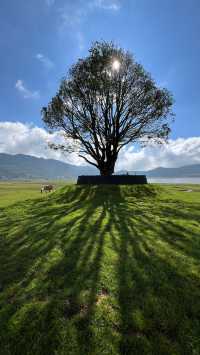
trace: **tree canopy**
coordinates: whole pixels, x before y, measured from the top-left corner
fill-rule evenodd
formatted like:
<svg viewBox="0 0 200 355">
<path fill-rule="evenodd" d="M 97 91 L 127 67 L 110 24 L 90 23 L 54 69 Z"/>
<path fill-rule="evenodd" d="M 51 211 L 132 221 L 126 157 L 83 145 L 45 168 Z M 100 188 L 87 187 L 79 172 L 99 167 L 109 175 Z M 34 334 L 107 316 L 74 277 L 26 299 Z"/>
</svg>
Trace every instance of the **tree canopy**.
<svg viewBox="0 0 200 355">
<path fill-rule="evenodd" d="M 119 153 L 123 147 L 131 142 L 146 142 L 150 140 L 160 143 L 167 140 L 170 130 L 169 124 L 172 113 L 173 97 L 167 89 L 157 87 L 154 81 L 141 65 L 136 62 L 131 54 L 116 46 L 112 43 L 102 42 L 95 42 L 89 51 L 89 55 L 83 59 L 79 59 L 76 64 L 71 67 L 67 75 L 61 82 L 59 90 L 47 106 L 42 109 L 43 120 L 49 129 L 63 130 L 66 140 L 71 139 L 79 145 L 79 155 L 89 163 L 97 167 L 102 175 L 111 175 L 114 171 L 115 164 Z M 51 145 L 56 149 L 65 149 L 64 145 Z"/>
</svg>

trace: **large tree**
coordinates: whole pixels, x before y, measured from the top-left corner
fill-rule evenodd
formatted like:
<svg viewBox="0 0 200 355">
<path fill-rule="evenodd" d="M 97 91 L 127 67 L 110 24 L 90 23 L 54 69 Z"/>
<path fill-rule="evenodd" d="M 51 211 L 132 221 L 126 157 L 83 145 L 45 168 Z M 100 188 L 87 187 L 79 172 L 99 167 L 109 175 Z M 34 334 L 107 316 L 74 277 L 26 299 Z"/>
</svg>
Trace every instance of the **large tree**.
<svg viewBox="0 0 200 355">
<path fill-rule="evenodd" d="M 171 108 L 173 101 L 171 94 L 165 89 L 157 87 L 150 74 L 145 71 L 142 66 L 135 61 L 131 54 L 117 47 L 113 43 L 101 42 L 95 42 L 89 51 L 89 55 L 83 59 L 79 59 L 76 64 L 72 66 L 67 75 L 62 81 L 58 92 L 48 105 L 42 109 L 43 120 L 48 128 L 64 131 L 66 139 L 78 143 L 80 156 L 89 163 L 97 167 L 102 175 L 112 175 L 115 165 L 120 149 L 131 142 L 142 142 L 150 140 L 162 142 L 167 139 L 170 131 L 169 124 L 169 119 L 172 114 Z M 52 146 L 56 149 L 65 149 L 64 145 Z"/>
</svg>

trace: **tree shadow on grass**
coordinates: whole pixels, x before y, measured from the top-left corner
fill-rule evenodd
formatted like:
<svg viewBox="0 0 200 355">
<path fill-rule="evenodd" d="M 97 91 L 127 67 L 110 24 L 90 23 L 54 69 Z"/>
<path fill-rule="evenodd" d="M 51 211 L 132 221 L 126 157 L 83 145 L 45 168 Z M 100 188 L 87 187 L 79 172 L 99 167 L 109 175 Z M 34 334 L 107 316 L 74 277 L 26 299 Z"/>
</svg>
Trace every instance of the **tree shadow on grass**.
<svg viewBox="0 0 200 355">
<path fill-rule="evenodd" d="M 185 221 L 185 211 L 177 209 L 175 204 L 167 208 L 167 213 L 174 218 L 172 222 L 164 221 L 163 217 L 166 213 L 166 205 L 151 198 L 145 202 L 141 211 L 140 201 L 136 201 L 132 211 L 126 202 L 119 210 L 119 206 L 113 210 L 113 223 L 118 234 L 112 233 L 111 238 L 113 243 L 113 247 L 119 255 L 118 272 L 118 279 L 119 285 L 118 292 L 121 320 L 118 330 L 121 334 L 120 353 L 125 354 L 139 353 L 152 354 L 191 354 L 200 350 L 199 334 L 199 316 L 200 302 L 198 298 L 200 281 L 196 267 L 197 263 L 199 271 L 200 241 L 199 228 L 191 232 L 190 225 L 199 220 L 200 214 L 192 208 L 192 204 L 185 203 L 188 212 L 186 225 L 181 228 L 180 221 Z M 174 240 L 182 238 L 181 248 Z M 189 268 L 188 262 L 192 262 Z M 120 220 L 116 216 L 120 215 Z"/>
<path fill-rule="evenodd" d="M 4 235 L 1 239 L 1 266 L 0 275 L 2 290 L 0 294 L 0 303 L 2 307 L 0 314 L 1 336 L 2 348 L 5 354 L 57 354 L 149 354 L 170 354 L 191 353 L 198 350 L 198 313 L 200 309 L 199 292 L 199 280 L 195 273 L 195 264 L 186 270 L 187 260 L 197 260 L 200 247 L 197 234 L 191 238 L 190 227 L 179 228 L 180 220 L 185 219 L 184 211 L 178 210 L 175 203 L 168 206 L 157 200 L 155 191 L 149 187 L 145 189 L 114 186 L 89 186 L 66 189 L 42 200 L 27 202 L 27 206 L 22 215 L 10 216 L 4 213 L 0 220 Z M 187 216 L 189 225 L 195 219 L 191 205 L 185 204 L 191 213 Z M 165 222 L 166 215 L 174 218 L 171 224 Z M 175 240 L 182 237 L 182 247 Z M 6 218 L 10 218 L 11 224 L 6 224 Z M 8 213 L 16 211 L 13 207 Z M 190 244 L 190 252 L 187 251 Z"/>
<path fill-rule="evenodd" d="M 56 322 L 65 324 L 64 328 L 72 329 L 71 320 L 78 318 L 78 324 L 84 335 L 77 342 L 83 350 L 90 347 L 91 332 L 90 323 L 97 294 L 101 291 L 98 284 L 104 245 L 104 231 L 106 227 L 103 222 L 106 216 L 106 210 L 96 200 L 96 191 L 92 188 L 78 188 L 68 195 L 64 193 L 62 199 L 58 196 L 40 201 L 29 202 L 24 217 L 20 216 L 12 219 L 12 226 L 7 225 L 2 239 L 0 259 L 2 267 L 0 272 L 2 292 L 0 300 L 3 306 L 3 311 L 1 315 L 1 340 L 5 347 L 3 349 L 13 354 L 13 348 L 16 354 L 30 353 L 53 354 L 60 345 L 59 335 L 61 324 L 57 329 Z M 0 222 L 3 226 L 8 216 L 4 214 Z M 46 323 L 50 313 L 52 317 L 50 324 Z M 49 327 L 54 329 L 53 339 Z M 75 333 L 66 337 L 74 339 Z M 65 347 L 71 346 L 70 339 Z M 48 328 L 46 335 L 44 322 Z M 53 313 L 58 314 L 58 318 L 54 317 Z M 49 342 L 48 348 L 44 347 Z M 41 338 L 39 332 L 43 333 Z"/>
</svg>

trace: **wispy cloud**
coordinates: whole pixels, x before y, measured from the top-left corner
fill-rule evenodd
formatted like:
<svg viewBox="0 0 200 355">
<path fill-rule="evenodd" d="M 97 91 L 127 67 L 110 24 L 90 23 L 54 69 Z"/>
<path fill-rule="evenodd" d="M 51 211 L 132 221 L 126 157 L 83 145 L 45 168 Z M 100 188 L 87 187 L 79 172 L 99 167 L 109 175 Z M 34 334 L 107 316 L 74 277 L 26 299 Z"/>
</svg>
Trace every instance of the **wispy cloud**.
<svg viewBox="0 0 200 355">
<path fill-rule="evenodd" d="M 40 97 L 39 91 L 32 91 L 27 88 L 22 80 L 18 79 L 15 85 L 15 88 L 22 94 L 25 99 L 36 99 Z"/>
<path fill-rule="evenodd" d="M 45 1 L 47 5 L 47 6 L 51 6 L 54 5 L 55 1 L 56 0 L 45 0 Z"/>
<path fill-rule="evenodd" d="M 93 15 L 94 11 L 109 11 L 110 13 L 119 11 L 121 7 L 121 0 L 79 0 L 75 2 L 70 1 L 66 3 L 62 8 L 58 9 L 60 15 L 59 26 L 59 30 L 62 34 L 67 27 L 71 29 L 75 39 L 77 40 L 78 46 L 81 51 L 85 47 L 84 42 L 85 42 L 82 27 L 85 21 L 89 19 L 89 17 Z"/>
<path fill-rule="evenodd" d="M 120 0 L 95 0 L 85 1 L 79 0 L 77 4 L 77 2 L 69 2 L 63 7 L 59 9 L 61 21 L 61 25 L 68 26 L 76 26 L 81 23 L 96 10 L 100 10 L 117 11 L 121 8 L 121 4 Z"/>
<path fill-rule="evenodd" d="M 91 10 L 99 9 L 104 10 L 119 11 L 122 6 L 122 0 L 79 0 L 75 2 L 69 1 L 68 2 L 62 9 L 66 9 L 67 8 L 72 10 L 66 18 L 70 20 L 70 15 L 72 15 L 71 21 L 75 18 L 75 20 L 80 20 L 80 16 L 88 14 Z M 55 0 L 45 0 L 47 5 L 51 6 L 55 4 Z"/>
<path fill-rule="evenodd" d="M 105 10 L 117 11 L 120 10 L 121 6 L 121 1 L 117 0 L 92 0 L 90 3 L 90 7 L 97 8 Z"/>
<path fill-rule="evenodd" d="M 82 23 L 83 23 L 88 13 L 88 5 L 86 2 L 85 7 L 80 1 L 79 5 L 76 4 L 72 2 L 71 2 L 69 3 L 68 3 L 63 7 L 59 9 L 60 17 L 59 25 L 61 30 L 65 29 L 67 27 L 71 27 L 74 29 Z"/>
<path fill-rule="evenodd" d="M 54 63 L 46 56 L 40 53 L 36 54 L 36 59 L 40 61 L 47 69 L 52 69 L 54 67 Z"/>
<path fill-rule="evenodd" d="M 78 46 L 80 51 L 82 51 L 85 47 L 85 42 L 84 37 L 82 32 L 78 31 L 76 34 Z"/>
</svg>

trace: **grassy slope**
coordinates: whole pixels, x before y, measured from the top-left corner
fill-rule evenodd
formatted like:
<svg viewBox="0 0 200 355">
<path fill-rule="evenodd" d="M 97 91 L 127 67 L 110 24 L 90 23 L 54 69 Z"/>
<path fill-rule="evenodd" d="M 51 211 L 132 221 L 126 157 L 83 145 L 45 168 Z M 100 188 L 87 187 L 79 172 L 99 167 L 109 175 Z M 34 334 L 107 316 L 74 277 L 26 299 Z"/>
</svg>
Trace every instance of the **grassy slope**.
<svg viewBox="0 0 200 355">
<path fill-rule="evenodd" d="M 199 186 L 193 187 L 196 192 L 185 193 L 184 187 L 157 187 L 153 186 L 129 187 L 88 187 L 68 186 L 48 196 L 35 200 L 22 201 L 1 209 L 0 224 L 0 354 L 25 355 L 97 354 L 200 354 L 200 219 Z"/>
</svg>

